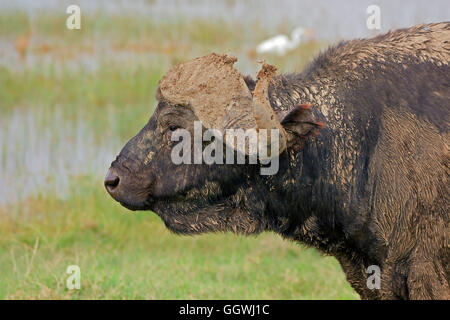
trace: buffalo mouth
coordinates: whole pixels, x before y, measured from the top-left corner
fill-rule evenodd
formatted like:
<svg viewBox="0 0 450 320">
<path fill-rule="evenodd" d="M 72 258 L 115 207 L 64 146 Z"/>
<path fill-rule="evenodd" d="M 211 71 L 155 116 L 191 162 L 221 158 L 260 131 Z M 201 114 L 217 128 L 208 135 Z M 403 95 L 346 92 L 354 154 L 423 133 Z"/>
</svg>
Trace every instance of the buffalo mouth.
<svg viewBox="0 0 450 320">
<path fill-rule="evenodd" d="M 156 196 L 151 193 L 151 188 L 137 188 L 133 185 L 128 189 L 121 185 L 122 190 L 119 195 L 106 188 L 111 196 L 124 207 L 132 211 L 147 211 L 151 210 L 161 216 L 167 214 L 188 215 L 210 207 L 216 206 L 227 201 L 238 191 L 239 184 L 230 184 L 231 187 L 222 188 L 217 182 L 208 181 L 200 186 L 202 187 L 190 187 L 186 190 L 175 194 L 161 195 Z"/>
<path fill-rule="evenodd" d="M 209 182 L 204 184 L 199 188 L 195 187 L 174 195 L 166 196 L 160 196 L 148 195 L 145 201 L 141 202 L 123 201 L 117 201 L 124 207 L 133 211 L 152 211 L 165 220 L 164 218 L 170 216 L 184 216 L 195 215 L 201 212 L 207 212 L 209 209 L 217 211 L 234 201 L 231 199 L 241 190 L 241 185 L 237 184 L 231 184 L 226 188 L 221 187 L 216 183 Z"/>
<path fill-rule="evenodd" d="M 152 207 L 150 203 L 147 203 L 147 201 L 141 204 L 137 203 L 133 203 L 121 202 L 119 201 L 120 204 L 127 209 L 128 209 L 132 211 L 141 211 L 152 210 Z"/>
<path fill-rule="evenodd" d="M 194 187 L 184 192 L 168 196 L 158 196 L 148 195 L 146 200 L 141 202 L 133 202 L 128 199 L 125 201 L 117 201 L 124 207 L 133 211 L 151 211 L 158 215 L 168 229 L 177 234 L 196 234 L 208 232 L 225 231 L 231 231 L 237 233 L 249 234 L 261 232 L 264 228 L 264 224 L 249 213 L 242 202 L 244 191 L 247 187 L 242 183 L 231 183 L 224 187 L 219 187 L 219 183 L 204 183 L 201 188 Z"/>
</svg>

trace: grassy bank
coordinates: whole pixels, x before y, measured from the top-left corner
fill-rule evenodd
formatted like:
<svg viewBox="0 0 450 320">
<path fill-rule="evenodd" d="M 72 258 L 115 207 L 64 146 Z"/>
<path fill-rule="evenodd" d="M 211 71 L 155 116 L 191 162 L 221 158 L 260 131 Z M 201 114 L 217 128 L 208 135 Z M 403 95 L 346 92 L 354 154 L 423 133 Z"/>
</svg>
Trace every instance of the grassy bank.
<svg viewBox="0 0 450 320">
<path fill-rule="evenodd" d="M 151 299 L 352 299 L 357 297 L 347 283 L 338 263 L 332 257 L 325 257 L 314 250 L 283 240 L 279 236 L 269 233 L 249 238 L 228 234 L 213 234 L 190 237 L 182 237 L 171 234 L 157 216 L 149 212 L 131 213 L 112 201 L 102 189 L 101 182 L 93 183 L 93 177 L 81 177 L 74 181 L 69 200 L 59 200 L 50 196 L 31 199 L 19 205 L 0 211 L 0 275 L 0 297 L 8 299 L 27 298 L 45 299 L 49 298 L 64 299 L 68 298 Z M 81 270 L 81 290 L 66 290 L 66 268 L 70 265 L 79 265 Z"/>
</svg>

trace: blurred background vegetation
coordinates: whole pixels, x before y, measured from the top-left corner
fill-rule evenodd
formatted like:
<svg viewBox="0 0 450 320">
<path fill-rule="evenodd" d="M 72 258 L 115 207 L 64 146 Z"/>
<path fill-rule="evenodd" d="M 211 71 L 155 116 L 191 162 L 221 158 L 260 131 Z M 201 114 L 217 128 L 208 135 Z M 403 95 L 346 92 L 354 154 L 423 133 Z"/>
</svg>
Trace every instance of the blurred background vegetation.
<svg viewBox="0 0 450 320">
<path fill-rule="evenodd" d="M 155 105 L 154 94 L 157 82 L 169 67 L 179 62 L 213 52 L 232 54 L 240 58 L 236 66 L 245 74 L 255 75 L 260 58 L 278 66 L 281 72 L 300 71 L 320 50 L 341 37 L 371 35 L 365 28 L 365 1 L 347 0 L 345 5 L 332 5 L 325 1 L 251 1 L 244 3 L 232 0 L 215 2 L 203 1 L 135 1 L 0 1 L 0 299 L 131 299 L 354 299 L 358 297 L 348 284 L 336 260 L 268 233 L 257 237 L 246 238 L 230 234 L 211 234 L 192 237 L 181 237 L 171 234 L 156 215 L 150 212 L 131 213 L 112 200 L 103 189 L 102 181 L 109 164 L 120 149 L 148 120 Z M 255 48 L 261 41 L 279 33 L 287 34 L 298 25 L 311 28 L 315 36 L 283 56 L 257 54 Z M 384 29 L 441 18 L 445 3 L 437 1 L 439 7 L 432 10 L 419 7 L 421 2 L 405 3 L 407 14 L 397 5 L 381 1 L 391 8 Z M 68 4 L 79 4 L 82 12 L 81 30 L 68 30 L 65 26 Z M 66 290 L 66 267 L 75 264 L 81 267 L 81 290 Z M 343 21 L 341 17 L 352 12 L 354 16 Z M 394 12 L 403 12 L 403 19 L 397 19 Z"/>
</svg>

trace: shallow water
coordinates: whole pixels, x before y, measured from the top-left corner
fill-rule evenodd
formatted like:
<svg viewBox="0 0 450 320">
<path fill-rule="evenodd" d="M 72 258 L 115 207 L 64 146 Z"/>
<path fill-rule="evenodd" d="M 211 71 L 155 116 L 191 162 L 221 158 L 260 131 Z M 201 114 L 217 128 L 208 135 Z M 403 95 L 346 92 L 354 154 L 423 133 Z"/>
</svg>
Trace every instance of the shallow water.
<svg viewBox="0 0 450 320">
<path fill-rule="evenodd" d="M 32 195 L 50 192 L 58 197 L 64 198 L 67 194 L 71 177 L 83 174 L 89 174 L 95 176 L 100 181 L 120 147 L 118 138 L 104 140 L 94 144 L 94 135 L 81 118 L 74 121 L 69 121 L 60 114 L 54 112 L 49 118 L 34 109 L 28 110 L 16 110 L 10 116 L 0 119 L 0 182 L 0 205 L 23 200 Z"/>
<path fill-rule="evenodd" d="M 318 38 L 332 40 L 340 38 L 353 38 L 367 36 L 372 34 L 366 27 L 366 8 L 373 4 L 380 5 L 382 26 L 381 33 L 393 28 L 405 27 L 420 23 L 444 21 L 450 21 L 450 7 L 447 0 L 435 0 L 431 1 L 415 0 L 402 1 L 380 0 L 342 0 L 338 1 L 322 0 L 254 0 L 240 1 L 234 0 L 220 1 L 198 0 L 194 1 L 164 0 L 154 0 L 150 1 L 140 0 L 129 1 L 123 0 L 80 0 L 76 1 L 83 13 L 96 13 L 128 15 L 142 15 L 154 20 L 174 20 L 200 18 L 215 20 L 219 19 L 231 23 L 235 21 L 259 22 L 268 28 L 275 29 L 279 24 L 298 25 L 311 28 Z M 43 11 L 58 11 L 64 13 L 67 6 L 75 2 L 70 0 L 18 0 L 14 1 L 2 0 L 0 6 L 3 10 L 20 9 L 27 10 L 30 16 Z"/>
</svg>

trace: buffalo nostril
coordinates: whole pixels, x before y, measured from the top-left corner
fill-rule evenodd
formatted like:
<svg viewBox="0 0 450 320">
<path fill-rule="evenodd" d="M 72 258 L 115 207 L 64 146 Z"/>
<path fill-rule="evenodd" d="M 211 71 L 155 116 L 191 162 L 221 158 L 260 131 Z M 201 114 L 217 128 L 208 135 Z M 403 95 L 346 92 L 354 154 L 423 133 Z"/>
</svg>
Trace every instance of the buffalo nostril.
<svg viewBox="0 0 450 320">
<path fill-rule="evenodd" d="M 114 190 L 118 185 L 120 181 L 120 178 L 115 174 L 110 169 L 107 174 L 104 181 L 104 184 L 107 190 L 110 191 Z"/>
</svg>

